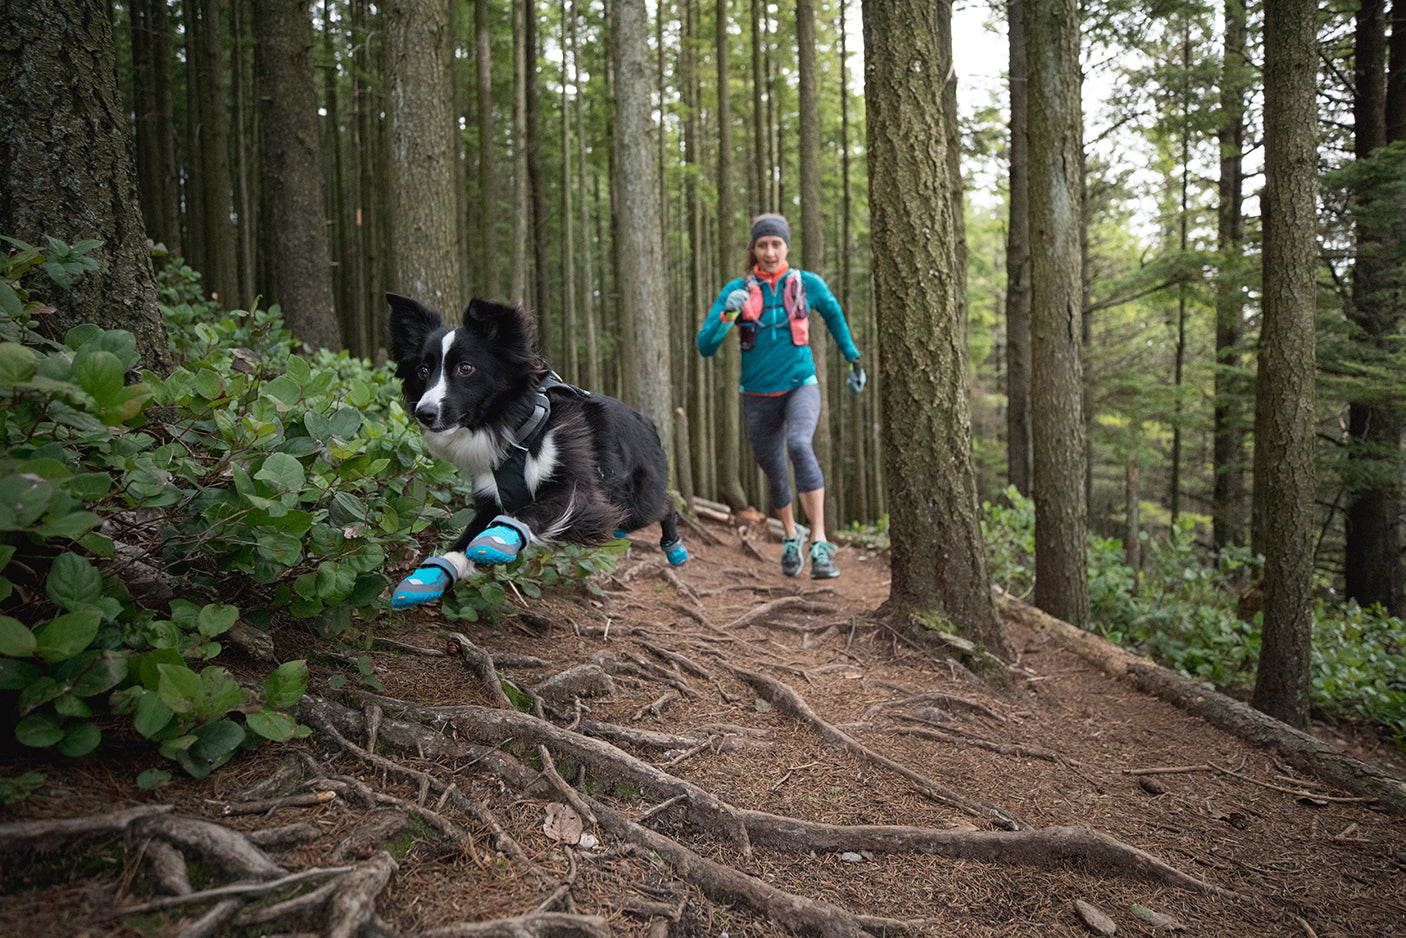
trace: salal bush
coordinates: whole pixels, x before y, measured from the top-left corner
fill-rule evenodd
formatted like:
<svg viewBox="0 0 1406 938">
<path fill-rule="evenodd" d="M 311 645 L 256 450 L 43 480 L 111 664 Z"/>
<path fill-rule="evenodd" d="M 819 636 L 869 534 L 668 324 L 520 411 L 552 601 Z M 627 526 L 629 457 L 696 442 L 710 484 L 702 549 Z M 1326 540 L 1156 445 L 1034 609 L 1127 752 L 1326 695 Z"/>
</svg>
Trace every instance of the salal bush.
<svg viewBox="0 0 1406 938">
<path fill-rule="evenodd" d="M 0 263 L 0 731 L 23 745 L 78 757 L 94 750 L 116 714 L 188 772 L 199 778 L 260 739 L 286 740 L 303 731 L 289 714 L 308 684 L 305 661 L 287 661 L 258 682 L 241 681 L 219 661 L 231 631 L 298 621 L 321 637 L 352 637 L 385 608 L 386 563 L 410 558 L 418 549 L 416 534 L 449 518 L 438 505 L 464 501 L 451 470 L 426 460 L 406 423 L 389 370 L 340 354 L 299 355 L 275 310 L 224 313 L 196 299 L 197 276 L 178 262 L 168 265 L 161 287 L 171 346 L 180 365 L 168 376 L 140 372 L 135 340 L 128 332 L 83 325 L 58 338 L 44 334 L 46 306 L 29 292 L 46 279 L 60 287 L 95 266 L 86 255 L 98 242 L 37 247 L 6 238 L 13 249 Z"/>
</svg>

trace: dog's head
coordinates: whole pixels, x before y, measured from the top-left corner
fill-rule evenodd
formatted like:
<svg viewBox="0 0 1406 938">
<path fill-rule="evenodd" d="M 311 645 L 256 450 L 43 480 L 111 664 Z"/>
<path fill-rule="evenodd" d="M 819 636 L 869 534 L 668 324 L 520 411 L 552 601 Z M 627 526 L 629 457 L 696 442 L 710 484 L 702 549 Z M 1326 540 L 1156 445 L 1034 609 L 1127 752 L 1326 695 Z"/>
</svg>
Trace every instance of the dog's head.
<svg viewBox="0 0 1406 938">
<path fill-rule="evenodd" d="M 397 377 L 401 380 L 407 405 L 425 432 L 439 433 L 461 428 L 476 430 L 489 428 L 509 411 L 513 402 L 522 397 L 535 379 L 539 379 L 549 370 L 533 346 L 535 325 L 531 315 L 521 308 L 474 299 L 466 308 L 461 328 L 448 328 L 439 313 L 410 298 L 387 293 L 390 312 L 388 324 Z"/>
</svg>

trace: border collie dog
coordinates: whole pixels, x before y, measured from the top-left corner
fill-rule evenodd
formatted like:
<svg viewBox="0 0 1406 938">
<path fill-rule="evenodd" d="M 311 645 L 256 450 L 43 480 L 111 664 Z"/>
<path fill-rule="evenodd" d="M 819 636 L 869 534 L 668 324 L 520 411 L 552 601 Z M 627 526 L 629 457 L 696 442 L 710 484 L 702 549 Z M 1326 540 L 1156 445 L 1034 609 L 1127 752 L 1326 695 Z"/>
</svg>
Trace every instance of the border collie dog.
<svg viewBox="0 0 1406 938">
<path fill-rule="evenodd" d="M 658 522 L 662 531 L 660 545 L 672 565 L 684 564 L 688 554 L 678 535 L 676 513 L 667 487 L 668 465 L 654 422 L 616 399 L 563 384 L 534 347 L 535 320 L 522 308 L 475 299 L 467 306 L 460 328 L 449 328 L 438 313 L 412 299 L 388 293 L 390 340 L 408 411 L 415 416 L 430 454 L 456 465 L 473 483 L 475 515 L 447 554 L 429 559 L 395 589 L 392 606 L 411 606 L 437 599 L 458 580 L 474 574 L 476 565 L 508 564 L 531 543 L 601 543 Z"/>
</svg>

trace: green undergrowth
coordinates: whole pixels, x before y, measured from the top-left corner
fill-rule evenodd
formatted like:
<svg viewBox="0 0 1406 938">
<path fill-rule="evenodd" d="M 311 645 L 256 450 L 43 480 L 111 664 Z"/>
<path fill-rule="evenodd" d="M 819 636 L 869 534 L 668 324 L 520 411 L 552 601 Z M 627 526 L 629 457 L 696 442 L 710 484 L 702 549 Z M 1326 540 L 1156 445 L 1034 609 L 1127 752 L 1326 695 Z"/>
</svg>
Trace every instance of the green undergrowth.
<svg viewBox="0 0 1406 938">
<path fill-rule="evenodd" d="M 1143 564 L 1140 572 L 1126 565 L 1120 541 L 1091 536 L 1088 541 L 1089 582 L 1093 626 L 1111 641 L 1183 673 L 1239 695 L 1253 685 L 1260 646 L 1260 613 L 1245 622 L 1237 612 L 1237 602 L 1255 581 L 1259 560 L 1244 549 L 1230 549 L 1214 557 L 1196 542 L 1194 522 L 1182 521 L 1163 538 L 1143 537 Z M 1318 599 L 1314 608 L 1311 679 L 1313 705 L 1327 717 L 1376 725 L 1400 747 L 1406 748 L 1406 633 L 1401 620 L 1372 609 Z M 1019 597 L 1029 594 L 1034 586 L 1034 503 L 1010 487 L 1001 503 L 984 502 L 982 522 L 993 582 Z"/>
<path fill-rule="evenodd" d="M 6 238 L 10 253 L 0 259 L 0 734 L 27 747 L 76 758 L 94 752 L 115 714 L 185 772 L 201 778 L 245 748 L 307 733 L 291 715 L 309 682 L 306 661 L 292 659 L 257 677 L 232 671 L 226 646 L 232 629 L 301 630 L 314 639 L 365 647 L 372 627 L 399 620 L 386 601 L 390 569 L 400 569 L 462 530 L 470 492 L 451 467 L 428 458 L 407 420 L 392 371 L 346 355 L 301 349 L 275 308 L 225 312 L 200 299 L 198 275 L 176 260 L 160 276 L 161 303 L 176 368 L 167 376 L 143 372 L 132 334 L 85 324 L 56 337 L 46 330 L 46 312 L 55 294 L 96 266 L 87 255 L 98 243 L 31 245 Z M 461 583 L 445 606 L 451 618 L 493 618 L 512 589 L 529 598 L 583 574 L 613 568 L 610 551 L 577 549 L 532 554 L 476 583 Z M 15 800 L 34 787 L 33 774 L 0 781 L 0 801 Z M 143 773 L 142 785 L 160 785 L 170 773 L 157 768 Z"/>
</svg>

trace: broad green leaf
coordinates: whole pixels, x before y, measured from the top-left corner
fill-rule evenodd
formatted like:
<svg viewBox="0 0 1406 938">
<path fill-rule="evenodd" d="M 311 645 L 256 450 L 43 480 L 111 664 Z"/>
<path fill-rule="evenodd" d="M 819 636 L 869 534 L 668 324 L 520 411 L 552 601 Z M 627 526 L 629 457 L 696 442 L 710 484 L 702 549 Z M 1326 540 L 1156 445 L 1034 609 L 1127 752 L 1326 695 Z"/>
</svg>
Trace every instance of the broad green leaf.
<svg viewBox="0 0 1406 938">
<path fill-rule="evenodd" d="M 283 709 L 290 708 L 299 702 L 305 694 L 308 683 L 308 671 L 306 661 L 301 659 L 284 663 L 271 674 L 266 683 L 264 694 L 264 699 L 269 706 Z"/>
<path fill-rule="evenodd" d="M 202 670 L 200 677 L 206 699 L 198 715 L 206 718 L 218 716 L 241 706 L 245 701 L 247 693 L 226 669 L 218 666 L 209 666 Z"/>
<path fill-rule="evenodd" d="M 70 511 L 47 521 L 38 528 L 36 532 L 45 537 L 60 538 L 76 541 L 84 536 L 101 521 L 100 517 L 91 511 Z"/>
<path fill-rule="evenodd" d="M 104 652 L 95 654 L 92 661 L 71 686 L 71 692 L 83 697 L 90 697 L 107 692 L 123 681 L 127 676 L 131 659 L 128 654 L 119 652 Z"/>
<path fill-rule="evenodd" d="M 287 715 L 271 710 L 263 710 L 246 716 L 246 722 L 250 729 L 260 736 L 278 742 L 286 742 L 292 738 L 297 728 L 297 722 Z"/>
<path fill-rule="evenodd" d="M 63 738 L 56 747 L 59 752 L 65 756 L 75 758 L 86 755 L 98 746 L 101 740 L 101 732 L 97 724 L 87 721 L 73 724 L 68 727 Z"/>
<path fill-rule="evenodd" d="M 84 700 L 71 693 L 63 693 L 53 701 L 53 707 L 56 713 L 64 717 L 87 719 L 93 715 L 93 711 Z"/>
<path fill-rule="evenodd" d="M 362 414 L 358 409 L 347 407 L 342 407 L 330 418 L 328 429 L 328 435 L 345 440 L 354 436 L 360 428 L 362 423 Z"/>
<path fill-rule="evenodd" d="M 154 768 L 145 770 L 138 775 L 137 780 L 138 787 L 144 790 L 152 790 L 163 787 L 171 781 L 172 775 L 169 771 Z"/>
<path fill-rule="evenodd" d="M 39 678 L 40 672 L 38 667 L 30 661 L 21 660 L 5 657 L 0 657 L 0 690 L 9 691 L 21 690 L 30 686 Z"/>
<path fill-rule="evenodd" d="M 16 724 L 15 737 L 21 744 L 35 748 L 45 748 L 56 744 L 64 738 L 64 731 L 58 720 L 48 713 L 35 713 L 25 717 Z"/>
<path fill-rule="evenodd" d="M 70 611 L 76 611 L 95 602 L 102 593 L 102 579 L 99 570 L 85 558 L 73 552 L 64 552 L 56 558 L 46 578 L 46 591 L 49 599 L 57 605 Z"/>
<path fill-rule="evenodd" d="M 103 498 L 111 491 L 112 483 L 112 478 L 109 474 L 100 472 L 84 472 L 76 475 L 67 481 L 66 487 L 74 496 L 85 501 L 93 501 Z"/>
<path fill-rule="evenodd" d="M 35 654 L 44 661 L 57 662 L 72 657 L 88 647 L 96 635 L 101 621 L 101 614 L 93 606 L 62 615 L 37 629 Z"/>
<path fill-rule="evenodd" d="M 302 389 L 296 381 L 286 375 L 281 375 L 264 385 L 263 392 L 283 406 L 279 409 L 287 409 L 299 403 L 302 398 Z"/>
<path fill-rule="evenodd" d="M 203 368 L 195 374 L 193 384 L 195 392 L 207 400 L 217 400 L 224 395 L 224 386 L 221 376 L 213 370 L 208 368 Z"/>
<path fill-rule="evenodd" d="M 15 291 L 8 283 L 0 281 L 0 311 L 11 318 L 17 318 L 23 314 L 23 302 Z"/>
<path fill-rule="evenodd" d="M 292 566 L 299 561 L 302 551 L 302 541 L 295 537 L 278 533 L 273 533 L 261 539 L 258 546 L 259 551 L 272 560 L 285 566 Z"/>
<path fill-rule="evenodd" d="M 23 345 L 11 342 L 0 342 L 0 385 L 13 385 L 28 381 L 35 375 L 37 356 L 33 350 Z"/>
<path fill-rule="evenodd" d="M 199 633 L 208 638 L 220 635 L 232 628 L 238 619 L 239 611 L 237 606 L 230 605 L 208 604 L 202 608 L 197 616 L 196 623 Z"/>
<path fill-rule="evenodd" d="M 161 663 L 157 665 L 159 676 L 157 691 L 162 701 L 173 711 L 180 714 L 194 714 L 205 699 L 205 688 L 199 676 L 183 664 L 177 665 Z"/>
<path fill-rule="evenodd" d="M 136 705 L 134 717 L 134 725 L 138 732 L 148 739 L 155 738 L 170 722 L 174 715 L 173 711 L 156 693 L 148 691 L 142 694 Z"/>
<path fill-rule="evenodd" d="M 298 460 L 288 454 L 275 452 L 268 456 L 259 470 L 253 474 L 255 479 L 266 481 L 283 491 L 300 492 L 305 482 L 305 472 Z"/>
<path fill-rule="evenodd" d="M 296 355 L 290 355 L 287 364 L 287 375 L 300 387 L 305 386 L 312 376 L 311 369 L 304 359 Z"/>
<path fill-rule="evenodd" d="M 196 744 L 190 748 L 193 755 L 199 755 L 214 762 L 224 761 L 242 743 L 246 736 L 245 730 L 233 721 L 221 719 L 204 724 L 196 728 L 193 733 L 197 738 Z"/>
<path fill-rule="evenodd" d="M 118 397 L 124 389 L 124 371 L 121 361 L 110 352 L 100 350 L 89 352 L 86 348 L 76 356 L 73 367 L 74 380 L 91 396 L 101 409 L 118 403 Z"/>
<path fill-rule="evenodd" d="M 14 545 L 2 544 L 0 547 L 0 570 L 2 570 L 7 566 L 14 555 L 17 549 Z"/>
<path fill-rule="evenodd" d="M 42 517 L 49 506 L 54 490 L 52 483 L 35 475 L 11 475 L 0 479 L 0 530 L 26 530 Z"/>
<path fill-rule="evenodd" d="M 22 658 L 30 656 L 34 652 L 36 645 L 36 638 L 33 632 L 17 620 L 7 616 L 0 616 L 0 654 L 12 658 Z"/>
</svg>

